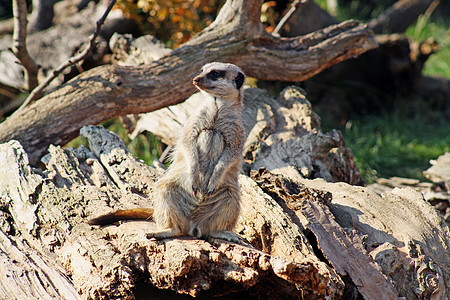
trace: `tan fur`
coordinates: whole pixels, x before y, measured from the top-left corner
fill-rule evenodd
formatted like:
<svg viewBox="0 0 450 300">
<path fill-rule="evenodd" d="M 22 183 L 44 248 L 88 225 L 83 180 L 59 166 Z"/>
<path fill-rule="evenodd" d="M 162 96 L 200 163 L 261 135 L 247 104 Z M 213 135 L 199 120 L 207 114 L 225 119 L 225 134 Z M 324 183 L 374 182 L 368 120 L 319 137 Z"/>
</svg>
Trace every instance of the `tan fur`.
<svg viewBox="0 0 450 300">
<path fill-rule="evenodd" d="M 241 112 L 243 96 L 242 84 L 245 77 L 240 69 L 236 65 L 219 63 L 212 63 L 204 66 L 200 75 L 194 78 L 194 84 L 205 94 L 205 102 L 203 107 L 190 118 L 179 138 L 173 153 L 173 161 L 166 173 L 156 184 L 154 199 L 154 219 L 160 230 L 148 236 L 159 239 L 181 235 L 189 235 L 201 238 L 214 237 L 237 242 L 239 238 L 231 232 L 235 225 L 240 211 L 240 194 L 238 182 L 238 175 L 241 169 L 244 134 Z"/>
</svg>

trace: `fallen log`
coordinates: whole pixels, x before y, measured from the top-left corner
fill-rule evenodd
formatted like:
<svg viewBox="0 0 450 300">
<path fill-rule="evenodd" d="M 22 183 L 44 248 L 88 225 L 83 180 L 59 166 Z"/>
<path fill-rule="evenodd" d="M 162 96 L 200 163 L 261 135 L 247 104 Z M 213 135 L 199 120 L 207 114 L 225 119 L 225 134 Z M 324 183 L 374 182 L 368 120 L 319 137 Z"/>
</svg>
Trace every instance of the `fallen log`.
<svg viewBox="0 0 450 300">
<path fill-rule="evenodd" d="M 262 297 L 292 296 L 322 297 L 339 295 L 343 285 L 341 280 L 327 265 L 316 258 L 299 227 L 289 221 L 288 216 L 248 178 L 242 177 L 240 182 L 246 198 L 241 224 L 245 229 L 243 236 L 252 240 L 259 239 L 263 234 L 260 230 L 265 227 L 265 247 L 273 251 L 263 252 L 252 247 L 233 244 L 217 240 L 213 244 L 187 237 L 157 241 L 147 240 L 144 234 L 155 228 L 153 222 L 128 222 L 118 227 L 92 228 L 84 222 L 84 218 L 113 209 L 151 205 L 151 190 L 150 185 L 158 171 L 143 164 L 133 157 L 117 137 L 103 129 L 91 126 L 83 128 L 82 133 L 90 140 L 92 152 L 84 148 L 72 150 L 52 146 L 45 160 L 48 171 L 39 175 L 29 166 L 24 151 L 17 142 L 2 145 L 2 150 L 10 159 L 3 161 L 1 172 L 9 176 L 11 184 L 2 185 L 2 195 L 8 195 L 1 204 L 7 205 L 11 215 L 10 224 L 47 258 L 51 257 L 63 265 L 77 290 L 84 297 L 93 298 L 111 296 L 127 298 L 132 296 L 135 283 L 143 273 L 157 287 L 193 295 L 205 290 L 218 295 L 232 291 L 247 290 Z M 252 219 L 245 218 L 246 214 L 252 214 Z M 38 289 L 40 282 L 34 282 Z M 19 193 L 11 193 L 19 188 Z M 266 252 L 273 252 L 276 256 Z"/>
</svg>

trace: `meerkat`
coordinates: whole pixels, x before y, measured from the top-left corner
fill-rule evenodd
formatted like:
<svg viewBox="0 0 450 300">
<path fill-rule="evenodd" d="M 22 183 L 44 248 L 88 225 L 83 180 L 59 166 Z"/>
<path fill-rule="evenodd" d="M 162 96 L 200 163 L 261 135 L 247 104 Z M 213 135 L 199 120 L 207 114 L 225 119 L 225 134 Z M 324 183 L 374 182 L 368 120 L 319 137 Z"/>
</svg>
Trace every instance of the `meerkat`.
<svg viewBox="0 0 450 300">
<path fill-rule="evenodd" d="M 243 92 L 245 76 L 241 69 L 233 64 L 213 62 L 205 65 L 198 76 L 193 79 L 193 84 L 205 95 L 205 104 L 189 120 L 178 139 L 172 154 L 172 163 L 164 175 L 157 181 L 154 196 L 154 209 L 139 209 L 118 211 L 89 221 L 90 225 L 106 225 L 125 219 L 146 219 L 152 216 L 160 230 L 148 234 L 149 238 L 161 239 L 183 235 L 193 236 L 199 238 L 219 238 L 239 243 L 239 237 L 231 231 L 236 224 L 240 211 L 240 193 L 238 178 L 241 169 L 244 140 L 244 130 L 242 118 Z"/>
</svg>

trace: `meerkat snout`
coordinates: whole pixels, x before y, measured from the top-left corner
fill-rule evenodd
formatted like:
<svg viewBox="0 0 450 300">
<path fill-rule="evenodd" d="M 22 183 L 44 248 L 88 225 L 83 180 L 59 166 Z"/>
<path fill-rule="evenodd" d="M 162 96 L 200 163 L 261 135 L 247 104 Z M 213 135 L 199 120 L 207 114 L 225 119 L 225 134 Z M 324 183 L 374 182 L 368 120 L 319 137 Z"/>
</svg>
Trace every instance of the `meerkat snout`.
<svg viewBox="0 0 450 300">
<path fill-rule="evenodd" d="M 198 76 L 193 79 L 193 83 L 194 85 L 198 84 L 202 82 L 202 78 Z"/>
</svg>

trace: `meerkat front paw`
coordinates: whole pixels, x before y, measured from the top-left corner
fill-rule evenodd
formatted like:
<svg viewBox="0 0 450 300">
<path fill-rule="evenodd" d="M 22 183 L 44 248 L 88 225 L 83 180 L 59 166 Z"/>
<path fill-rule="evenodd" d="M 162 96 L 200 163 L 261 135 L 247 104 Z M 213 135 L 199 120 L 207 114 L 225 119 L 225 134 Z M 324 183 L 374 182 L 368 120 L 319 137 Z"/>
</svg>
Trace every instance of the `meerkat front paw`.
<svg viewBox="0 0 450 300">
<path fill-rule="evenodd" d="M 161 240 L 172 237 L 179 236 L 182 234 L 178 231 L 169 228 L 164 230 L 148 233 L 146 235 L 147 239 L 152 239 Z"/>
<path fill-rule="evenodd" d="M 198 172 L 197 174 L 193 174 L 191 175 L 192 181 L 192 191 L 195 197 L 197 197 L 200 189 L 200 182 Z"/>
<path fill-rule="evenodd" d="M 217 182 L 213 181 L 215 180 L 210 180 L 206 189 L 207 190 L 203 192 L 208 196 L 210 196 L 216 191 L 217 187 Z"/>
<path fill-rule="evenodd" d="M 194 197 L 197 197 L 198 193 L 198 192 L 200 189 L 200 180 L 194 180 L 196 179 L 192 180 L 192 192 L 194 195 Z M 197 177 L 198 179 L 198 176 Z"/>
<path fill-rule="evenodd" d="M 198 192 L 199 188 L 193 184 L 192 186 L 192 190 L 195 197 L 199 196 L 198 195 Z"/>
</svg>

